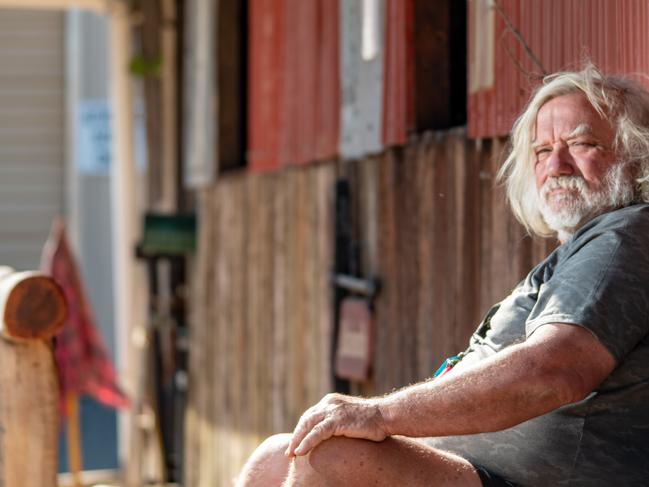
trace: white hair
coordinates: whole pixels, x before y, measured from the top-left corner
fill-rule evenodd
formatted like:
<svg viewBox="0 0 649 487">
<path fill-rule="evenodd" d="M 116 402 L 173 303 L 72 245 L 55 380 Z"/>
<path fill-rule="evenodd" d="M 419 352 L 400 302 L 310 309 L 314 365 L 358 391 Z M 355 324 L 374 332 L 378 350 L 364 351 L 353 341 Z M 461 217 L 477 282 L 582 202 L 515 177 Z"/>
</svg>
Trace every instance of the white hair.
<svg viewBox="0 0 649 487">
<path fill-rule="evenodd" d="M 595 66 L 589 65 L 580 72 L 561 72 L 545 77 L 541 86 L 535 91 L 523 113 L 514 123 L 511 134 L 511 150 L 498 174 L 498 179 L 505 182 L 507 196 L 515 216 L 528 230 L 541 236 L 549 236 L 556 233 L 548 227 L 541 214 L 535 182 L 532 143 L 535 134 L 537 114 L 542 106 L 553 98 L 574 93 L 583 93 L 595 110 L 603 117 L 608 118 L 615 131 L 614 148 L 618 161 L 633 165 L 637 179 L 635 191 L 635 200 L 649 202 L 649 92 L 636 83 L 626 78 L 603 75 Z"/>
</svg>

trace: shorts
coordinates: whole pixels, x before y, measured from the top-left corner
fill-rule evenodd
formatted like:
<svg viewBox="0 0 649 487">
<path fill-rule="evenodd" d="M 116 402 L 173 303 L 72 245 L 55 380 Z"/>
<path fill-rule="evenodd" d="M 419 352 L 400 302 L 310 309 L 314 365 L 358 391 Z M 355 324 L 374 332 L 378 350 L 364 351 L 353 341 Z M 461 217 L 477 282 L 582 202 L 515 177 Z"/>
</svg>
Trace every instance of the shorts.
<svg viewBox="0 0 649 487">
<path fill-rule="evenodd" d="M 501 477 L 490 472 L 486 469 L 477 465 L 474 465 L 482 483 L 483 487 L 516 487 L 516 485 L 510 481 L 506 480 Z"/>
</svg>

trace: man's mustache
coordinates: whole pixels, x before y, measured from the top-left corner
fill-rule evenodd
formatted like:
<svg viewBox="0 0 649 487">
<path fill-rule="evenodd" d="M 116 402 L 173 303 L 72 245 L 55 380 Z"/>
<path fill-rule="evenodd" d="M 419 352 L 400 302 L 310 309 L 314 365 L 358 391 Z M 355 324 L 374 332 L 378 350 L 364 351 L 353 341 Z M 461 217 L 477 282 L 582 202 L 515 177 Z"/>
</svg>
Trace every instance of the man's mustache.
<svg viewBox="0 0 649 487">
<path fill-rule="evenodd" d="M 541 196 L 545 199 L 551 191 L 558 189 L 562 189 L 575 190 L 582 194 L 587 189 L 585 181 L 582 176 L 561 176 L 549 177 L 541 188 Z"/>
</svg>

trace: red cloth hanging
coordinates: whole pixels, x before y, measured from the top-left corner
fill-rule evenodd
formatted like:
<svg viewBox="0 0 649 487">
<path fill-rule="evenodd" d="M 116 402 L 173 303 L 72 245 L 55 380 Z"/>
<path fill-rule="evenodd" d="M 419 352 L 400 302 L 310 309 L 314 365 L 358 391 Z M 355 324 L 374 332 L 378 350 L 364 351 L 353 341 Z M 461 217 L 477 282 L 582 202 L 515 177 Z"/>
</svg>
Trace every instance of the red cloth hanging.
<svg viewBox="0 0 649 487">
<path fill-rule="evenodd" d="M 117 384 L 115 371 L 103 340 L 98 330 L 91 306 L 84 289 L 83 282 L 65 232 L 65 223 L 58 217 L 53 223 L 50 235 L 43 250 L 42 261 L 42 271 L 52 276 L 63 289 L 69 307 L 68 318 L 61 332 L 55 337 L 54 352 L 58 370 L 62 404 L 61 411 L 65 415 L 64 399 L 69 394 L 83 395 L 87 394 L 106 406 L 117 408 L 129 408 L 129 401 Z"/>
</svg>

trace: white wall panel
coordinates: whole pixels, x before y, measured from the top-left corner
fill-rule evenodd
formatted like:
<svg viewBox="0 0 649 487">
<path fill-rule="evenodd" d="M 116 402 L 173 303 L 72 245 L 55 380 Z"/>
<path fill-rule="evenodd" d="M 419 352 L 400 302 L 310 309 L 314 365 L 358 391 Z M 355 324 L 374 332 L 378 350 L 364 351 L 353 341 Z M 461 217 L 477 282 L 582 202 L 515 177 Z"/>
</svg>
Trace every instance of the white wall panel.
<svg viewBox="0 0 649 487">
<path fill-rule="evenodd" d="M 19 269 L 38 268 L 42 246 L 48 234 L 52 218 L 63 211 L 64 187 L 64 19 L 62 13 L 53 11 L 21 11 L 0 9 L 0 114 L 0 264 L 10 265 Z"/>
</svg>

